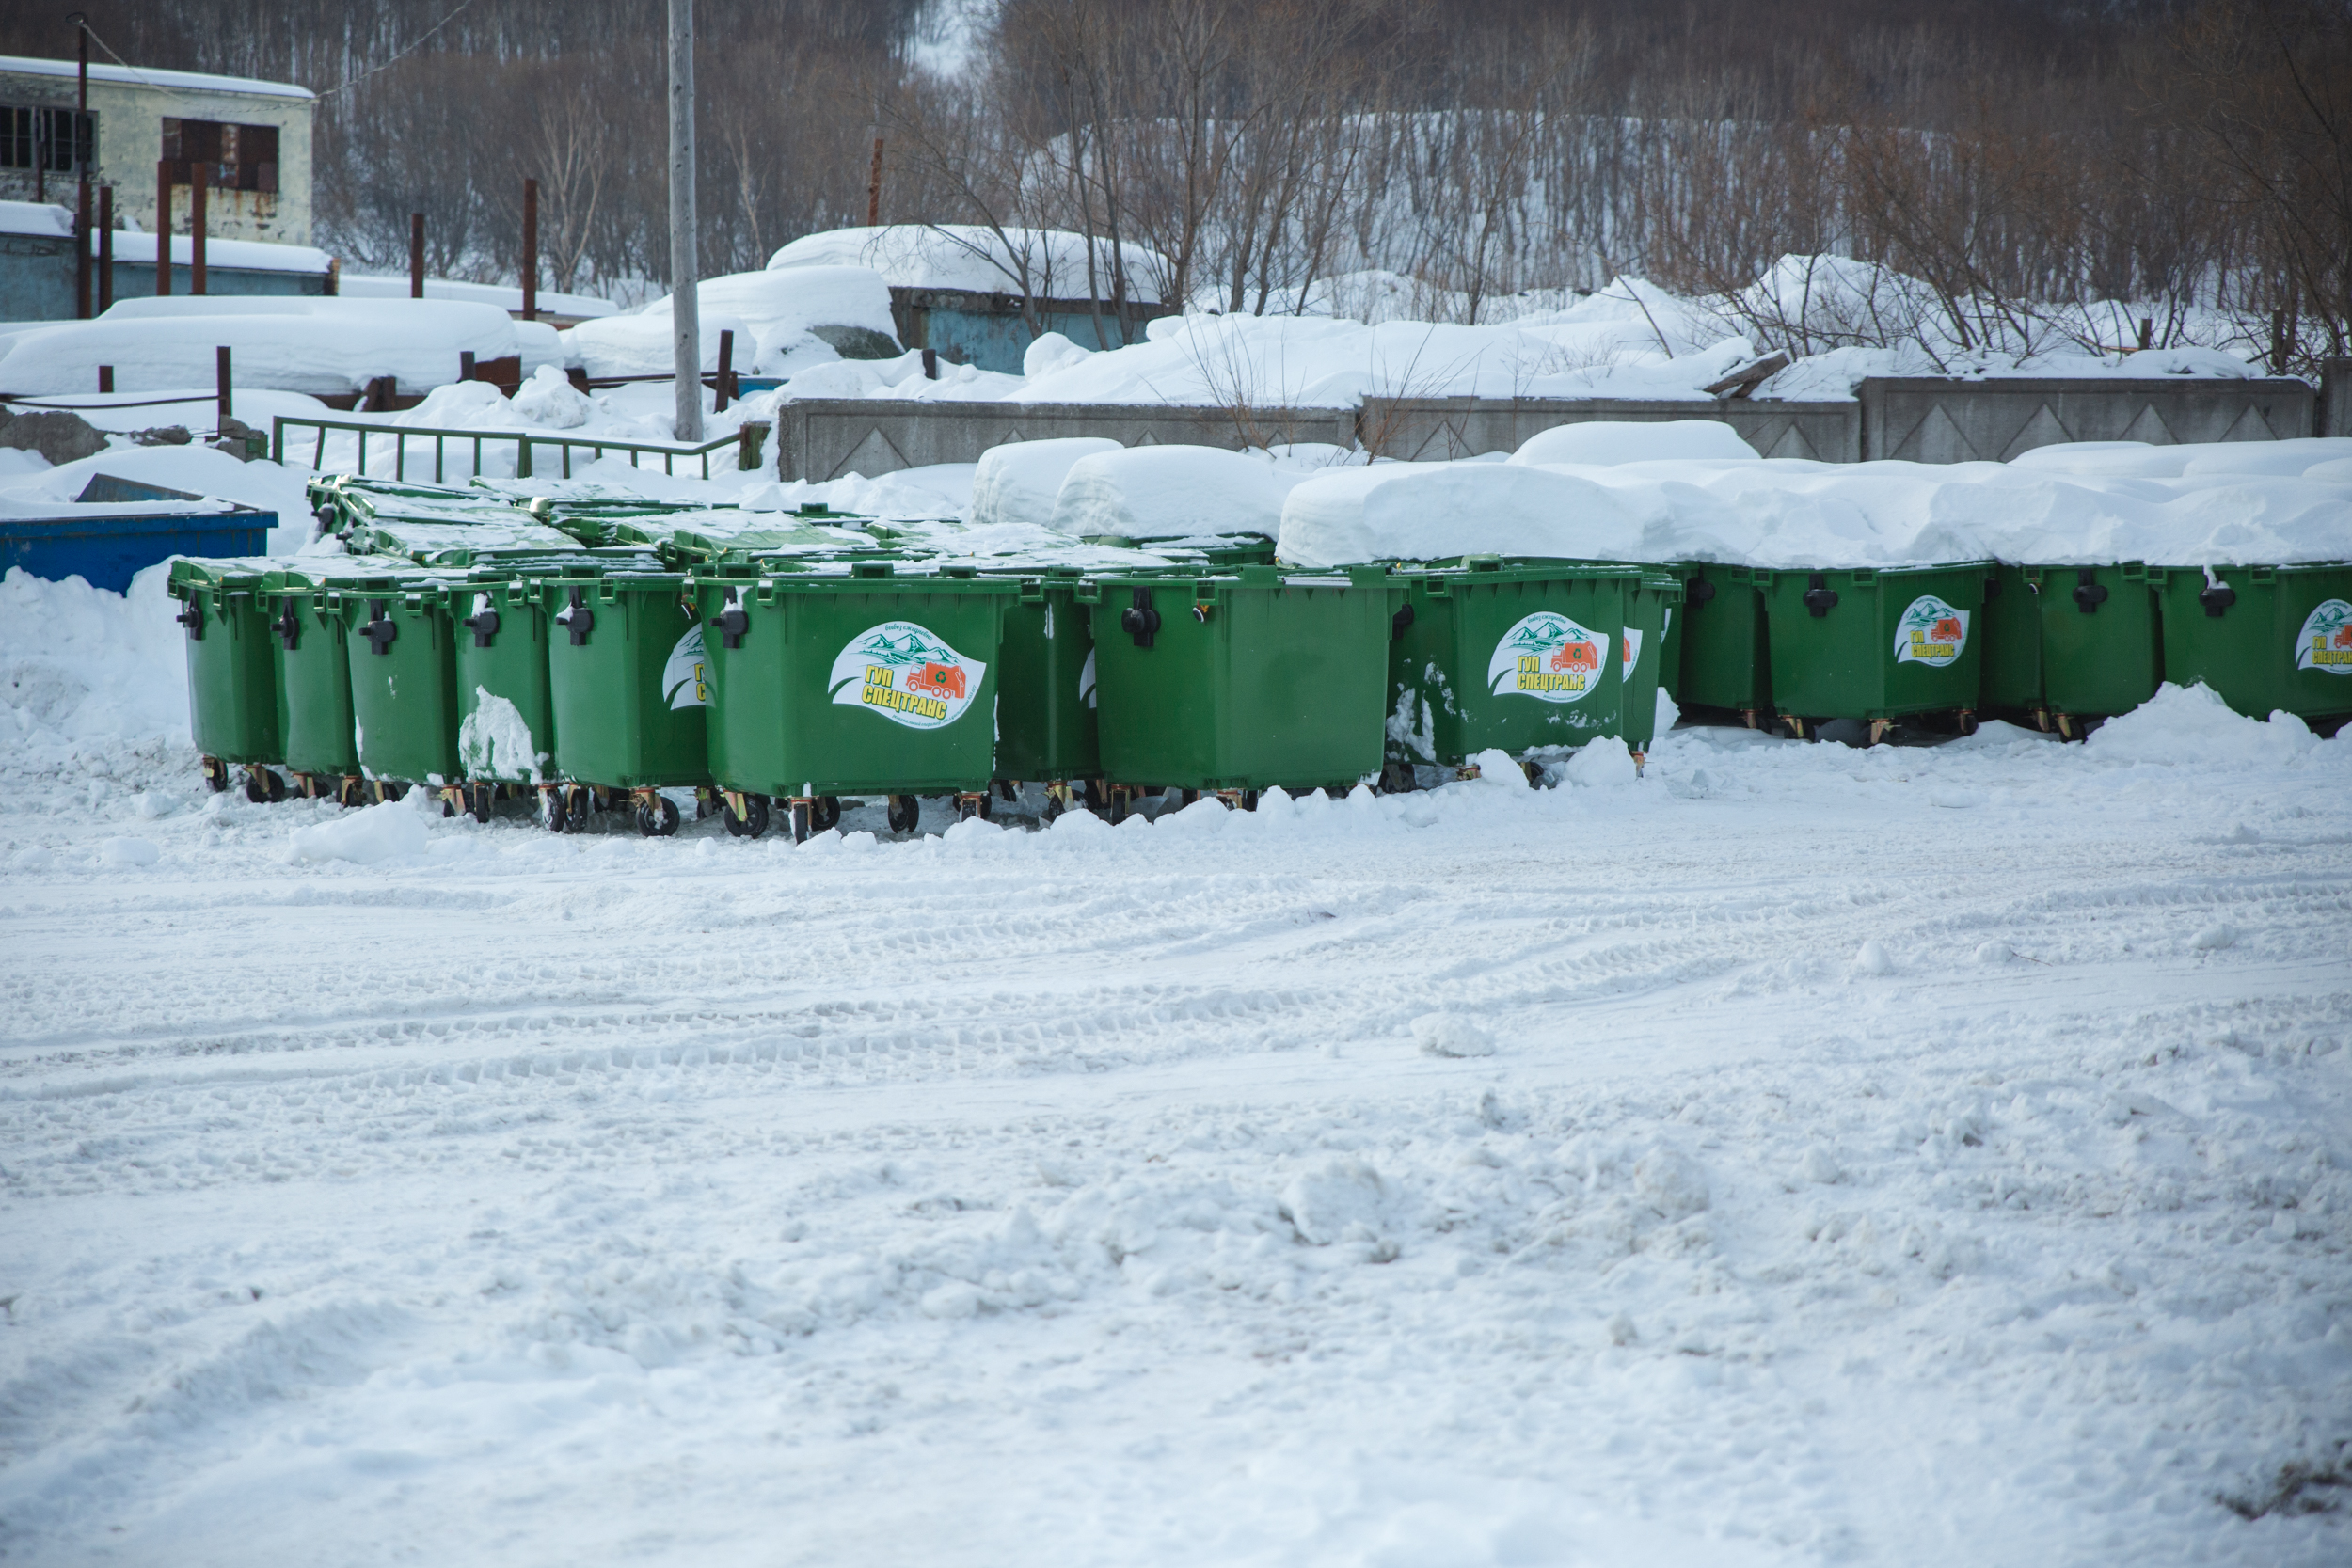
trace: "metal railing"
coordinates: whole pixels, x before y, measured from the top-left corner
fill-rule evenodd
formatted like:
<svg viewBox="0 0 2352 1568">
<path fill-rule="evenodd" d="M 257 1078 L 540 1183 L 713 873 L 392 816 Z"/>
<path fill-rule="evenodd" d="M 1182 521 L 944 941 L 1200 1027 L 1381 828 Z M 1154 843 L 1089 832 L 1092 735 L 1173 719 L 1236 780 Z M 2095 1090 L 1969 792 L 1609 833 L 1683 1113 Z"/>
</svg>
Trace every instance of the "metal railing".
<svg viewBox="0 0 2352 1568">
<path fill-rule="evenodd" d="M 664 473 L 674 475 L 677 459 L 699 459 L 702 479 L 710 478 L 712 453 L 735 448 L 738 470 L 757 468 L 768 425 L 760 421 L 749 421 L 737 433 L 696 447 L 674 447 L 601 438 L 568 437 L 539 432 L 494 432 L 394 426 L 364 421 L 279 415 L 273 418 L 271 459 L 285 462 L 288 429 L 310 428 L 317 432 L 310 467 L 322 469 L 326 438 L 329 431 L 353 433 L 359 438 L 356 473 L 366 475 L 372 437 L 389 436 L 393 446 L 393 479 L 405 482 L 408 441 L 430 438 L 434 443 L 433 483 L 444 483 L 449 442 L 471 443 L 472 473 L 480 474 L 485 443 L 511 443 L 516 447 L 516 478 L 534 478 L 533 449 L 554 447 L 560 451 L 562 478 L 570 479 L 574 451 L 590 452 L 592 462 L 610 453 L 628 453 L 632 468 L 641 467 L 640 454 L 660 456 Z"/>
</svg>

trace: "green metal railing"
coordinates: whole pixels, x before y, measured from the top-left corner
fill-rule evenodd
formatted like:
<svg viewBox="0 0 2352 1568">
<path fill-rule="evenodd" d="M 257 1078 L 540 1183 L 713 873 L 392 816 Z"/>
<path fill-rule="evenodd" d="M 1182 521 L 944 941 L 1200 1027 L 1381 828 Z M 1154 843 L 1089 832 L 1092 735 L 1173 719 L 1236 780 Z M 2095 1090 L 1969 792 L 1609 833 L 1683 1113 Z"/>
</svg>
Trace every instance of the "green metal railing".
<svg viewBox="0 0 2352 1568">
<path fill-rule="evenodd" d="M 284 463 L 289 428 L 310 428 L 316 432 L 311 468 L 322 468 L 325 443 L 328 431 L 351 432 L 359 437 L 356 473 L 366 475 L 371 438 L 384 436 L 392 441 L 394 480 L 405 482 L 407 442 L 429 437 L 434 442 L 433 483 L 443 483 L 450 442 L 471 444 L 472 472 L 481 473 L 485 443 L 512 443 L 516 451 L 516 478 L 534 478 L 533 449 L 553 447 L 560 451 L 562 478 L 571 478 L 574 451 L 590 452 L 592 462 L 610 453 L 628 453 L 632 467 L 641 467 L 641 454 L 660 456 L 665 473 L 674 475 L 677 459 L 699 459 L 702 478 L 710 478 L 712 453 L 734 447 L 739 471 L 757 468 L 769 425 L 762 421 L 748 421 L 739 433 L 695 447 L 675 447 L 597 438 L 572 438 L 537 432 L 487 432 L 394 426 L 364 421 L 282 416 L 273 417 L 271 459 Z"/>
</svg>

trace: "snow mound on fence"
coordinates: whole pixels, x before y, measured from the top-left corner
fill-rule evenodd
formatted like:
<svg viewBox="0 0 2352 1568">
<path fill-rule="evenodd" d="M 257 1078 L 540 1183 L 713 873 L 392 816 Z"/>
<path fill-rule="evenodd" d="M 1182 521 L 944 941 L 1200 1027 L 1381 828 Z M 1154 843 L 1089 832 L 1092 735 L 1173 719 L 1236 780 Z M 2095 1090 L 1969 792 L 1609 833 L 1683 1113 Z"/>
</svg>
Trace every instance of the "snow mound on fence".
<svg viewBox="0 0 2352 1568">
<path fill-rule="evenodd" d="M 1042 525 L 1052 522 L 1058 496 L 1073 466 L 1085 457 L 1121 451 L 1120 443 L 1106 437 L 1070 437 L 1009 443 L 989 449 L 980 456 L 974 481 L 969 517 L 975 527 L 1009 523 Z"/>
<path fill-rule="evenodd" d="M 1611 465 L 1668 459 L 1759 460 L 1760 454 L 1726 424 L 1711 419 L 1651 421 L 1592 421 L 1558 426 L 1531 437 L 1507 460 L 1514 465 L 1562 464 Z"/>
<path fill-rule="evenodd" d="M 1077 537 L 1178 539 L 1210 534 L 1256 533 L 1273 537 L 1280 527 L 1286 497 L 1304 475 L 1279 466 L 1263 454 L 1247 454 L 1216 448 L 1184 445 L 1158 445 L 1083 455 L 1070 467 L 1057 498 L 1049 525 L 1057 532 Z"/>
<path fill-rule="evenodd" d="M 123 300 L 93 321 L 65 324 L 16 337 L 0 361 L 0 386 L 20 394 L 81 393 L 96 388 L 99 366 L 113 366 L 118 392 L 167 390 L 215 383 L 216 348 L 230 349 L 234 384 L 331 396 L 360 390 L 378 376 L 393 376 L 404 388 L 431 388 L 457 380 L 464 353 L 484 361 L 521 355 L 516 324 L 494 306 L 468 302 L 249 296 L 175 297 Z"/>
<path fill-rule="evenodd" d="M 674 320 L 667 308 L 660 311 L 601 318 L 584 322 L 562 334 L 567 357 L 592 377 L 668 376 L 675 369 Z M 705 375 L 717 372 L 721 333 L 732 331 L 739 348 L 756 343 L 757 339 L 742 317 L 706 308 L 699 316 L 699 369 Z"/>
</svg>

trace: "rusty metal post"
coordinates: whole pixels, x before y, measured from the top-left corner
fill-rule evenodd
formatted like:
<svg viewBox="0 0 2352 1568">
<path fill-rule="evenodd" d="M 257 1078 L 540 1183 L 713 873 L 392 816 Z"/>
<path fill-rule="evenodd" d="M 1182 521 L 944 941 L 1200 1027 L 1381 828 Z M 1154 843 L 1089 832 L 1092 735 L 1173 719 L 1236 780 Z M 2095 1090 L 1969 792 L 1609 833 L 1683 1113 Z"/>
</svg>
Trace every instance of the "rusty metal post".
<svg viewBox="0 0 2352 1568">
<path fill-rule="evenodd" d="M 98 391 L 103 395 L 112 394 L 115 390 L 114 382 L 114 368 L 110 365 L 100 365 L 98 369 Z"/>
<path fill-rule="evenodd" d="M 526 179 L 524 182 L 522 277 L 521 282 L 521 316 L 526 321 L 537 320 L 538 239 L 538 183 L 535 179 Z"/>
<path fill-rule="evenodd" d="M 469 382 L 476 379 L 477 360 L 474 351 L 467 350 L 460 353 L 460 380 Z"/>
<path fill-rule="evenodd" d="M 424 297 L 425 264 L 424 248 L 424 215 L 421 213 L 411 213 L 409 267 L 410 277 L 410 297 L 420 299 Z"/>
<path fill-rule="evenodd" d="M 90 252 L 92 207 L 92 190 L 88 159 L 82 155 L 81 132 L 87 119 L 88 29 L 76 15 L 78 44 L 77 111 L 72 131 L 78 183 L 75 230 L 77 317 L 85 320 L 91 316 L 92 283 Z"/>
<path fill-rule="evenodd" d="M 196 297 L 207 294 L 207 212 L 208 166 L 200 162 L 191 162 L 190 226 L 191 230 L 191 294 Z"/>
<path fill-rule="evenodd" d="M 92 188 L 86 177 L 80 182 L 74 230 L 76 248 L 76 319 L 88 319 L 92 314 L 92 273 L 90 250 L 93 228 L 92 217 Z"/>
<path fill-rule="evenodd" d="M 217 411 L 216 435 L 224 430 L 232 416 L 231 364 L 231 349 L 226 345 L 216 346 L 216 390 Z"/>
<path fill-rule="evenodd" d="M 157 174 L 157 200 L 155 233 L 156 254 L 156 293 L 159 298 L 170 295 L 171 164 L 167 161 L 159 161 Z"/>
<path fill-rule="evenodd" d="M 715 410 L 723 410 L 727 406 L 732 391 L 732 359 L 734 334 L 731 329 L 722 329 L 718 353 L 715 397 Z"/>
<path fill-rule="evenodd" d="M 114 303 L 113 240 L 114 225 L 112 186 L 102 186 L 99 191 L 97 286 L 97 307 L 99 314 L 103 314 Z"/>
<path fill-rule="evenodd" d="M 878 128 L 873 139 L 869 176 L 867 226 L 879 227 L 879 199 L 883 156 L 884 139 Z"/>
</svg>

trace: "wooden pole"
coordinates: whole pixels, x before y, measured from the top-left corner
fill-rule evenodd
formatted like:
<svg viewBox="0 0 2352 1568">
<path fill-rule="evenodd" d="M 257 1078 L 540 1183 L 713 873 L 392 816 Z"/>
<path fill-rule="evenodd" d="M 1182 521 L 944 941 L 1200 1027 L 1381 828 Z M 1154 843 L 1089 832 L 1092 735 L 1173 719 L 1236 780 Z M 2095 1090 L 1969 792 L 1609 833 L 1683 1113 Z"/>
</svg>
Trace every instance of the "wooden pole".
<svg viewBox="0 0 2352 1568">
<path fill-rule="evenodd" d="M 216 390 L 217 411 L 216 434 L 225 430 L 232 416 L 231 370 L 231 349 L 226 345 L 216 346 Z"/>
<path fill-rule="evenodd" d="M 155 238 L 156 249 L 156 293 L 159 298 L 170 295 L 171 171 L 171 164 L 167 160 L 158 163 Z"/>
<path fill-rule="evenodd" d="M 867 227 L 879 227 L 879 199 L 883 156 L 884 139 L 878 128 L 873 139 L 869 177 Z"/>
<path fill-rule="evenodd" d="M 717 367 L 715 403 L 716 409 L 723 410 L 727 406 L 732 389 L 732 359 L 734 334 L 731 329 L 723 329 L 720 335 Z"/>
<path fill-rule="evenodd" d="M 669 0 L 669 82 L 671 277 L 674 329 L 675 436 L 680 442 L 700 442 L 704 434 L 701 403 L 694 144 L 693 30 L 692 0 Z"/>
<path fill-rule="evenodd" d="M 97 286 L 97 309 L 101 315 L 110 309 L 114 301 L 113 212 L 113 186 L 102 186 L 99 192 Z"/>
<path fill-rule="evenodd" d="M 410 249 L 409 261 L 410 282 L 410 297 L 420 299 L 424 297 L 425 262 L 424 256 L 424 215 L 421 213 L 412 213 L 410 226 Z"/>
<path fill-rule="evenodd" d="M 208 166 L 199 161 L 191 163 L 190 227 L 191 230 L 191 294 L 196 297 L 207 294 L 207 214 Z"/>
<path fill-rule="evenodd" d="M 522 284 L 521 314 L 524 320 L 535 322 L 537 313 L 538 245 L 538 182 L 532 178 L 524 181 Z"/>
</svg>

